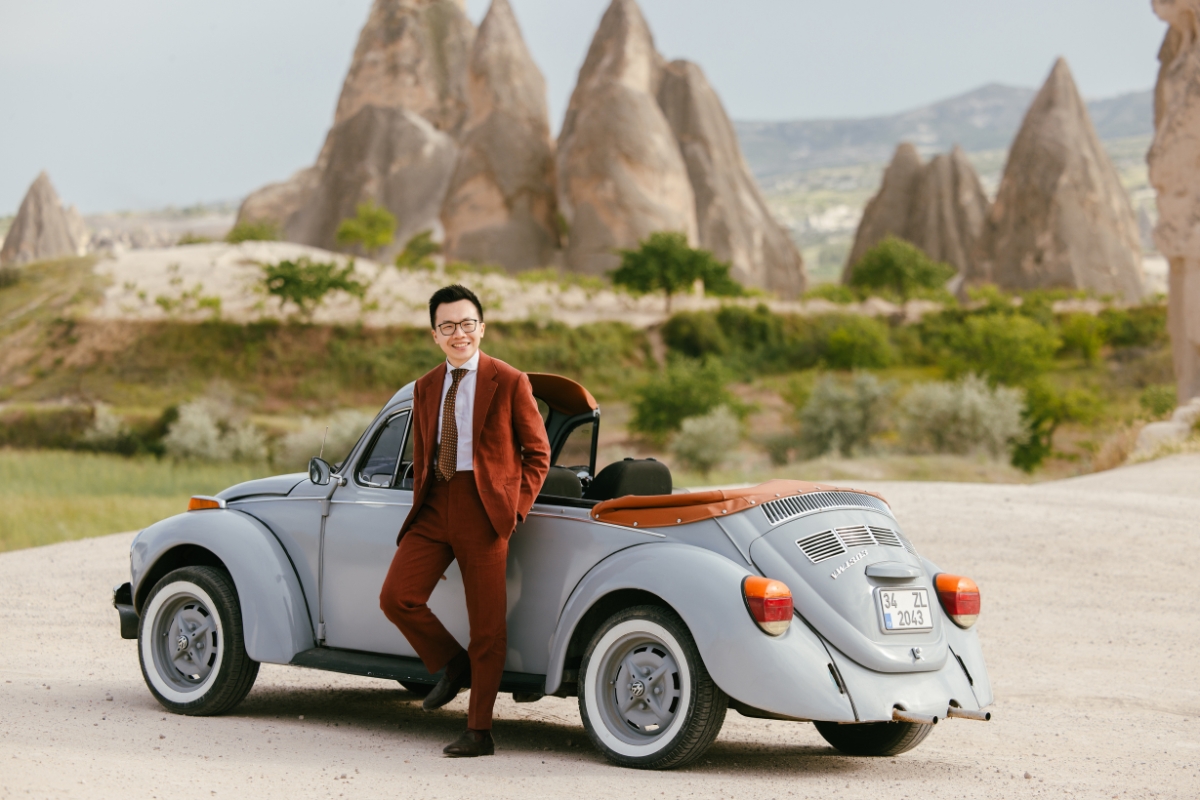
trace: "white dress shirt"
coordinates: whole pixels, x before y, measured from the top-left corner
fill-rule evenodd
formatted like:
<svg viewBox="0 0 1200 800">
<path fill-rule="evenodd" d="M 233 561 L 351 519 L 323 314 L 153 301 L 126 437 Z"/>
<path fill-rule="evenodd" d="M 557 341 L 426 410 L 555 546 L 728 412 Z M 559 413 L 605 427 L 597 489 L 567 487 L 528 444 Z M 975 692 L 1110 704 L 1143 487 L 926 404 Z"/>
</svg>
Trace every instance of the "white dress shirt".
<svg viewBox="0 0 1200 800">
<path fill-rule="evenodd" d="M 455 410 L 455 417 L 458 434 L 457 455 L 457 471 L 473 471 L 473 430 L 473 412 L 479 361 L 479 350 L 461 367 L 456 368 L 447 361 L 447 368 L 438 407 L 438 441 L 441 443 L 443 411 L 447 394 L 453 383 L 453 369 L 469 370 L 460 379 L 456 395 Z"/>
</svg>

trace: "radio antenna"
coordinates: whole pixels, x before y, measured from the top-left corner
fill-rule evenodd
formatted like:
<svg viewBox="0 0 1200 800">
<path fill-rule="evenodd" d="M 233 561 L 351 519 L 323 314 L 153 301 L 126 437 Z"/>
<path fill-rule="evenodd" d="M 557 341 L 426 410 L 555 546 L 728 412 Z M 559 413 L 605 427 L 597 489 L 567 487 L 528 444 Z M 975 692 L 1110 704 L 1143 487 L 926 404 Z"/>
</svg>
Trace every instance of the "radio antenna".
<svg viewBox="0 0 1200 800">
<path fill-rule="evenodd" d="M 329 426 L 326 426 L 321 445 L 320 452 L 318 458 L 323 458 L 323 451 L 326 441 L 329 429 Z"/>
</svg>

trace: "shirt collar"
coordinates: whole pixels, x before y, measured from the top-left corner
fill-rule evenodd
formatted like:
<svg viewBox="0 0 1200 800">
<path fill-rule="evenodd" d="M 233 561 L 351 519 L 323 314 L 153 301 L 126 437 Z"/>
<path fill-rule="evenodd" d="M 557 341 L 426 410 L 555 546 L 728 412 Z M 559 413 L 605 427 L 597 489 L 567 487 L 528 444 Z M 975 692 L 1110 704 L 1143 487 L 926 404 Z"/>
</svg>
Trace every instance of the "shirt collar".
<svg viewBox="0 0 1200 800">
<path fill-rule="evenodd" d="M 455 369 L 465 369 L 469 371 L 476 371 L 478 368 L 481 351 L 477 350 L 475 354 L 466 362 L 460 367 L 454 367 L 447 359 L 447 374 L 448 374 Z"/>
</svg>

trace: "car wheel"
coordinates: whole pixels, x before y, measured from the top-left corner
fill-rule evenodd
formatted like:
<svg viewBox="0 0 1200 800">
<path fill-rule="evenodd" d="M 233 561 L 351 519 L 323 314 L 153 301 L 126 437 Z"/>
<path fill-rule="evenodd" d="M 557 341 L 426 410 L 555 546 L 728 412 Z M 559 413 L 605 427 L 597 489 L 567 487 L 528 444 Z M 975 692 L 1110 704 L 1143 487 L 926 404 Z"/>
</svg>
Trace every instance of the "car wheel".
<svg viewBox="0 0 1200 800">
<path fill-rule="evenodd" d="M 247 656 L 244 642 L 241 611 L 235 588 L 227 572 L 214 567 L 188 567 L 175 570 L 163 577 L 153 588 L 140 616 L 139 635 L 139 654 L 143 676 L 151 692 L 162 705 L 172 712 L 198 716 L 219 714 L 232 708 L 247 695 L 256 678 L 260 664 Z"/>
<path fill-rule="evenodd" d="M 594 635 L 581 662 L 579 704 L 583 723 L 594 745 L 611 761 L 622 766 L 652 769 L 681 767 L 701 756 L 719 734 L 727 709 L 728 697 L 710 678 L 693 639 L 683 621 L 671 611 L 655 606 L 638 606 L 621 611 L 608 619 Z"/>
<path fill-rule="evenodd" d="M 818 731 L 827 742 L 842 753 L 857 756 L 894 756 L 915 748 L 932 731 L 933 725 L 904 722 L 882 722 L 847 724 L 819 721 L 814 723 Z"/>
<path fill-rule="evenodd" d="M 402 680 L 397 682 L 409 692 L 420 698 L 424 698 L 430 694 L 435 685 Z"/>
</svg>

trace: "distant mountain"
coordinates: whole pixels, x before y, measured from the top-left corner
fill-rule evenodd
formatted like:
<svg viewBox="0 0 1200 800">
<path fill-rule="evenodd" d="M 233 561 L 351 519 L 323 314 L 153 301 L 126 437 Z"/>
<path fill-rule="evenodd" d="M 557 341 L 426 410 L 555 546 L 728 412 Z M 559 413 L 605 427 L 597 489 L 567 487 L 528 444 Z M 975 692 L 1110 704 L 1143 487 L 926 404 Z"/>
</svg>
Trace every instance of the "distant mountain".
<svg viewBox="0 0 1200 800">
<path fill-rule="evenodd" d="M 734 122 L 749 165 L 760 182 L 768 187 L 784 177 L 813 169 L 888 162 L 898 142 L 910 141 L 924 154 L 947 151 L 957 143 L 969 152 L 1007 149 L 1035 93 L 1033 89 L 992 84 L 924 107 L 889 116 L 853 119 L 803 120 L 779 122 Z M 1102 141 L 1153 133 L 1152 89 L 1089 102 L 1089 111 Z"/>
</svg>

